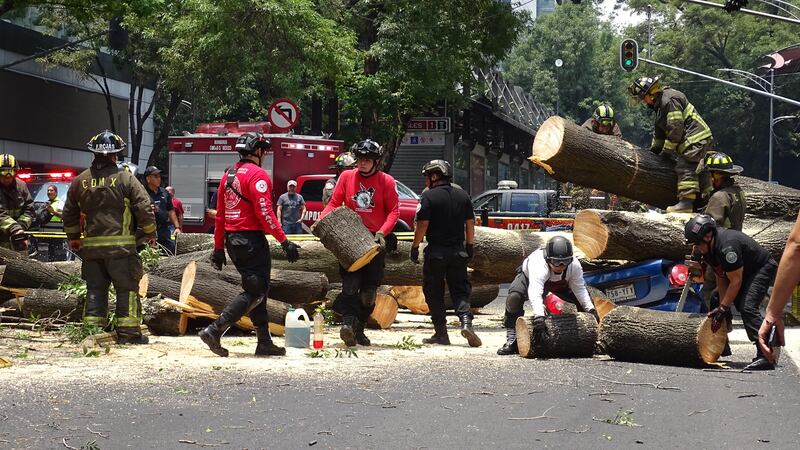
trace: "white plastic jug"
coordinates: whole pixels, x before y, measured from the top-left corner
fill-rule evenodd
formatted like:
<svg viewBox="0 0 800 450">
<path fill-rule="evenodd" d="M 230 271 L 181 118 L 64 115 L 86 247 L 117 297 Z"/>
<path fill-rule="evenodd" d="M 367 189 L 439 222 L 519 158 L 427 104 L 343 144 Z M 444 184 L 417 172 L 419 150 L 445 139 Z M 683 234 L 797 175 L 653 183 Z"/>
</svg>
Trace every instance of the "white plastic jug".
<svg viewBox="0 0 800 450">
<path fill-rule="evenodd" d="M 286 315 L 285 326 L 285 346 L 296 348 L 309 348 L 310 342 L 310 329 L 311 323 L 309 317 L 302 308 L 290 308 Z"/>
</svg>

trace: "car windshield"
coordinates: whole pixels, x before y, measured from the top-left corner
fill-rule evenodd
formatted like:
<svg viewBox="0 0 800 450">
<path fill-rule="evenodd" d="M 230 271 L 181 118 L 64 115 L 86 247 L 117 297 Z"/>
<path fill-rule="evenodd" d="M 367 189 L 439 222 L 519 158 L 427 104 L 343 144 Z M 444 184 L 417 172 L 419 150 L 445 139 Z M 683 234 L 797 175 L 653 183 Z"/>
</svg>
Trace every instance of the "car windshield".
<svg viewBox="0 0 800 450">
<path fill-rule="evenodd" d="M 396 183 L 396 189 L 398 193 L 399 199 L 419 200 L 419 196 L 412 190 L 402 183 L 398 181 Z"/>
<path fill-rule="evenodd" d="M 65 200 L 70 183 L 66 182 L 38 182 L 34 181 L 28 184 L 28 188 L 35 203 L 44 203 L 48 202 L 47 191 L 47 186 L 54 185 L 57 187 L 58 195 L 59 200 L 63 203 Z"/>
</svg>

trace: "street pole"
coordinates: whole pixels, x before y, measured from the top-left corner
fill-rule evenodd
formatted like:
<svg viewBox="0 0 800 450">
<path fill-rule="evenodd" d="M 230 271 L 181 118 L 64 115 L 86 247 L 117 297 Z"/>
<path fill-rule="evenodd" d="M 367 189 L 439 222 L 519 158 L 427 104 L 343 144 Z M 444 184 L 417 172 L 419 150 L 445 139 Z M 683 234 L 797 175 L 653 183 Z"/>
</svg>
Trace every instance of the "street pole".
<svg viewBox="0 0 800 450">
<path fill-rule="evenodd" d="M 563 61 L 559 58 L 555 60 L 554 64 L 556 68 L 557 93 L 557 98 L 556 113 L 557 117 L 560 113 L 560 78 L 559 74 L 560 70 L 559 70 L 563 65 Z"/>
<path fill-rule="evenodd" d="M 768 173 L 768 182 L 772 182 L 773 178 L 773 125 L 774 127 L 773 118 L 773 98 L 770 98 L 770 112 L 769 135 L 769 158 Z M 770 71 L 770 93 L 774 95 L 774 67 Z"/>
</svg>

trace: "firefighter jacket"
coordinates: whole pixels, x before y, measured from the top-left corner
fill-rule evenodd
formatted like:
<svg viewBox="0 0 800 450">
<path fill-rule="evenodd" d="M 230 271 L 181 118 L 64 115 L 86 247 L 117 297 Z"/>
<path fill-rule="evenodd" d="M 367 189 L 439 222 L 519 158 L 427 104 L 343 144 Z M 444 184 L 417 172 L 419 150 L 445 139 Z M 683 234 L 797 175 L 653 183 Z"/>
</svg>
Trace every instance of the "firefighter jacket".
<svg viewBox="0 0 800 450">
<path fill-rule="evenodd" d="M 29 229 L 33 221 L 35 214 L 33 200 L 25 182 L 14 177 L 14 183 L 9 190 L 4 187 L 0 187 L 0 240 L 4 243 L 8 242 L 11 234 L 19 230 L 25 230 Z"/>
<path fill-rule="evenodd" d="M 711 130 L 682 92 L 666 87 L 656 101 L 654 108 L 656 115 L 655 126 L 652 147 L 656 149 L 683 154 L 688 147 L 703 140 L 712 140 Z"/>
<path fill-rule="evenodd" d="M 714 191 L 709 199 L 705 209 L 705 213 L 713 217 L 719 226 L 730 229 L 741 231 L 746 210 L 746 202 L 744 193 L 739 185 L 731 178 L 728 178 L 720 189 Z"/>
<path fill-rule="evenodd" d="M 63 211 L 64 230 L 69 240 L 79 239 L 82 233 L 80 256 L 84 259 L 96 259 L 113 258 L 136 254 L 136 244 L 135 233 L 138 226 L 143 234 L 154 237 L 156 229 L 154 216 L 150 204 L 150 199 L 142 184 L 127 170 L 118 168 L 114 162 L 108 161 L 95 162 L 86 170 L 73 180 L 68 191 Z"/>
<path fill-rule="evenodd" d="M 593 132 L 599 134 L 604 134 L 599 132 L 599 130 L 595 128 L 595 123 L 594 119 L 590 117 L 590 118 L 585 121 L 582 125 L 582 127 L 592 131 Z M 613 126 L 609 135 L 612 135 L 619 138 L 622 138 L 622 134 L 619 125 L 615 122 Z"/>
</svg>

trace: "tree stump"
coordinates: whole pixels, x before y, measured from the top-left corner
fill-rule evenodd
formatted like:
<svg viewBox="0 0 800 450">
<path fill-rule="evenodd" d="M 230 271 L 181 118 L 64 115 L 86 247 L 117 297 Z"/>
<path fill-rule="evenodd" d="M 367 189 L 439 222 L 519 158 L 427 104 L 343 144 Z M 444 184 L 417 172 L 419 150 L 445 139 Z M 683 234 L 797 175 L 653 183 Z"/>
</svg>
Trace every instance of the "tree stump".
<svg viewBox="0 0 800 450">
<path fill-rule="evenodd" d="M 579 313 L 548 316 L 544 319 L 547 329 L 547 339 L 543 342 L 536 342 L 533 336 L 532 316 L 517 318 L 516 325 L 517 342 L 520 356 L 527 358 L 555 358 L 592 357 L 597 339 L 597 323 L 592 315 L 587 313 Z"/>
<path fill-rule="evenodd" d="M 344 207 L 339 207 L 313 225 L 312 231 L 315 236 L 319 237 L 324 247 L 336 256 L 340 263 L 347 271 L 352 272 L 356 271 L 368 264 L 380 251 L 380 246 L 375 243 L 373 235 L 363 224 L 360 217 L 351 209 Z"/>
<path fill-rule="evenodd" d="M 625 306 L 617 306 L 604 317 L 599 335 L 601 345 L 609 356 L 619 360 L 644 363 L 681 366 L 700 367 L 717 361 L 727 342 L 727 334 L 724 329 L 715 333 L 711 333 L 711 321 L 703 314 L 695 314 L 661 311 Z"/>
</svg>

